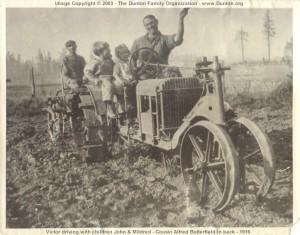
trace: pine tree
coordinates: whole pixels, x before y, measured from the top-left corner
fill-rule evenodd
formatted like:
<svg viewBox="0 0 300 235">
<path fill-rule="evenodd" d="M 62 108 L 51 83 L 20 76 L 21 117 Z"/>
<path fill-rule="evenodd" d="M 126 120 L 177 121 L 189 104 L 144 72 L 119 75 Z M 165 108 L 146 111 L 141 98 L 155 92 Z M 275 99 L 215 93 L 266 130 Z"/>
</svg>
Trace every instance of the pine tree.
<svg viewBox="0 0 300 235">
<path fill-rule="evenodd" d="M 266 10 L 265 14 L 264 23 L 264 33 L 266 37 L 268 52 L 268 62 L 270 62 L 271 58 L 271 38 L 275 36 L 276 33 L 275 30 L 274 22 L 272 18 L 271 12 L 270 10 Z"/>
</svg>

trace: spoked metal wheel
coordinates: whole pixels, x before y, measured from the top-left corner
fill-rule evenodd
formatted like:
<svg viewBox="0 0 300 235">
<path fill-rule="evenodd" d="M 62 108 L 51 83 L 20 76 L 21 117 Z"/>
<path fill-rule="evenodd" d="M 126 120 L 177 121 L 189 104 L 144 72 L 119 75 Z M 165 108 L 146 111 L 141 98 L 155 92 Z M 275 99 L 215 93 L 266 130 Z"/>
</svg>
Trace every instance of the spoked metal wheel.
<svg viewBox="0 0 300 235">
<path fill-rule="evenodd" d="M 219 212 L 223 210 L 228 206 L 236 191 L 239 175 L 239 165 L 237 159 L 236 152 L 230 138 L 224 129 L 208 121 L 200 121 L 189 128 L 182 140 L 180 156 L 181 160 L 181 167 L 184 180 L 187 187 L 192 187 L 195 195 L 197 195 L 197 198 L 203 206 L 211 209 L 216 212 Z"/>
<path fill-rule="evenodd" d="M 102 104 L 102 98 L 98 88 L 92 87 L 87 86 L 85 91 L 83 91 L 79 94 L 80 100 L 79 107 L 81 111 L 83 122 L 82 120 L 83 134 L 83 149 L 85 149 L 84 160 L 87 162 L 104 161 L 107 157 L 107 151 L 105 139 L 105 126 L 103 123 L 104 115 L 99 114 L 98 110 L 98 106 Z M 81 128 L 80 126 L 77 128 Z"/>
<path fill-rule="evenodd" d="M 56 144 L 57 144 L 61 141 L 62 141 L 64 130 L 64 119 L 63 114 L 54 112 L 48 112 L 48 132 L 50 136 L 51 141 Z"/>
<path fill-rule="evenodd" d="M 108 156 L 106 143 L 104 137 L 104 132 L 103 130 L 104 128 L 96 119 L 95 122 L 90 122 L 91 119 L 87 121 L 86 120 L 88 119 L 86 119 L 83 126 L 84 131 L 83 132 L 83 147 L 86 151 L 86 153 L 84 156 L 84 160 L 89 163 L 94 162 L 100 161 L 104 161 Z M 90 111 L 85 111 L 85 115 Z M 89 116 L 84 116 L 87 117 Z"/>
<path fill-rule="evenodd" d="M 241 183 L 240 192 L 245 193 L 246 191 L 251 192 L 256 194 L 257 199 L 260 199 L 265 196 L 269 191 L 272 185 L 274 180 L 275 170 L 275 163 L 274 152 L 270 141 L 268 137 L 259 126 L 252 121 L 243 117 L 237 119 L 229 122 L 229 133 L 237 150 L 239 154 L 240 165 L 241 171 Z"/>
</svg>

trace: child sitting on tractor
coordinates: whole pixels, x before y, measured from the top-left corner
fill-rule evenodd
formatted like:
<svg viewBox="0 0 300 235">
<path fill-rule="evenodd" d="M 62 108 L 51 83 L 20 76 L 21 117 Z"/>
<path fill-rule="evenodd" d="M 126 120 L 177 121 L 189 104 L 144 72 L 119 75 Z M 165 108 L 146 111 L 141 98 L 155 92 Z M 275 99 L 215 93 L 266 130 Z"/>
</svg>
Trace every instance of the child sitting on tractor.
<svg viewBox="0 0 300 235">
<path fill-rule="evenodd" d="M 101 89 L 102 95 L 103 100 L 106 105 L 107 112 L 107 116 L 111 118 L 116 118 L 115 111 L 113 105 L 113 98 L 116 93 L 116 89 L 113 80 L 113 69 L 114 63 L 112 59 L 112 56 L 110 52 L 109 43 L 105 42 L 98 41 L 93 44 L 90 60 L 84 69 L 84 73 L 85 77 L 91 82 L 95 84 L 96 86 L 101 85 Z"/>
<path fill-rule="evenodd" d="M 115 62 L 114 70 L 113 74 L 115 79 L 114 83 L 116 88 L 116 91 L 118 96 L 118 100 L 123 101 L 120 105 L 122 106 L 121 110 L 124 110 L 124 106 L 126 110 L 131 109 L 130 107 L 134 107 L 135 97 L 135 86 L 137 82 L 133 77 L 130 71 L 129 66 L 129 62 L 130 52 L 128 48 L 125 44 L 119 44 L 115 49 L 115 55 L 117 59 L 116 64 Z"/>
</svg>

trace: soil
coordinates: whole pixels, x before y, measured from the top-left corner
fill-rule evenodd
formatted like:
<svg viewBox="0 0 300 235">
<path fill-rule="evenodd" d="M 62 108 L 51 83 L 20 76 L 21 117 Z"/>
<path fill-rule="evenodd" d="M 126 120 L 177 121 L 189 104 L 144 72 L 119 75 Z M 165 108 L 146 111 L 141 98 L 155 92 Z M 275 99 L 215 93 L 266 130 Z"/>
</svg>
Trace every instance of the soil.
<svg viewBox="0 0 300 235">
<path fill-rule="evenodd" d="M 237 195 L 228 209 L 221 213 L 215 213 L 198 207 L 196 216 L 192 219 L 187 216 L 187 204 L 184 184 L 181 176 L 171 179 L 166 175 L 161 161 L 146 154 L 140 154 L 145 151 L 136 151 L 128 159 L 121 156 L 111 158 L 104 162 L 93 163 L 89 164 L 84 162 L 78 149 L 74 145 L 71 136 L 66 136 L 65 146 L 56 146 L 51 143 L 47 130 L 47 122 L 46 115 L 38 114 L 31 116 L 7 116 L 6 194 L 6 219 L 8 228 L 80 227 L 158 227 L 211 226 L 215 227 L 254 226 L 290 226 L 292 222 L 293 191 L 292 180 L 292 113 L 289 105 L 281 105 L 279 109 L 269 106 L 246 105 L 235 108 L 239 115 L 248 117 L 260 124 L 270 137 L 276 154 L 277 165 L 275 181 L 271 191 L 262 202 L 257 202 L 253 194 L 245 194 Z"/>
</svg>

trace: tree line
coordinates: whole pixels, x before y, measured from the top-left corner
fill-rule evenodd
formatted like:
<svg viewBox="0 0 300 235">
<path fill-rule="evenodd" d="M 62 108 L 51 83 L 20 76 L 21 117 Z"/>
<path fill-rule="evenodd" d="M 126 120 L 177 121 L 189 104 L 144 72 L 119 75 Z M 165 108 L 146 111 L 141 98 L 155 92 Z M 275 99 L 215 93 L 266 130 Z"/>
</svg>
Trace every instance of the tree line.
<svg viewBox="0 0 300 235">
<path fill-rule="evenodd" d="M 266 62 L 271 62 L 271 52 L 272 46 L 271 48 L 273 38 L 276 36 L 276 30 L 274 21 L 270 10 L 266 10 L 264 15 L 263 22 L 263 28 L 262 33 L 264 34 L 266 42 L 267 53 L 266 58 L 264 56 L 263 61 Z M 242 27 L 237 31 L 236 36 L 236 41 L 238 41 L 238 44 L 241 50 L 241 62 L 243 63 L 247 62 L 245 54 L 246 46 L 248 40 L 248 36 L 249 36 L 248 32 L 243 29 L 243 27 Z M 282 62 L 287 62 L 285 63 L 290 64 L 292 61 L 292 57 L 289 55 L 292 55 L 292 46 L 293 42 L 292 37 L 286 44 L 284 49 L 283 54 Z"/>
<path fill-rule="evenodd" d="M 52 58 L 50 52 L 43 53 L 39 48 L 37 55 L 30 60 L 23 60 L 20 54 L 16 55 L 10 52 L 7 52 L 6 57 L 6 64 L 7 82 L 20 85 L 24 85 L 31 84 L 33 75 L 36 84 L 60 83 L 60 73 L 62 57 L 64 56 L 64 51 L 61 53 L 60 58 L 56 59 Z M 266 10 L 264 15 L 262 29 L 262 33 L 265 35 L 267 52 L 266 57 L 263 58 L 263 62 L 270 62 L 271 58 L 272 42 L 276 34 L 276 30 L 274 21 L 270 10 Z M 247 61 L 247 57 L 246 53 L 248 37 L 251 36 L 242 26 L 236 33 L 236 39 L 238 42 L 239 47 L 241 51 L 241 62 L 244 63 Z M 287 63 L 291 68 L 292 66 L 293 42 L 292 38 L 286 42 L 283 53 L 282 62 Z"/>
<path fill-rule="evenodd" d="M 50 52 L 43 53 L 41 49 L 39 49 L 37 55 L 30 60 L 29 59 L 23 60 L 20 54 L 15 55 L 15 54 L 8 51 L 6 54 L 6 79 L 8 83 L 20 85 L 26 85 L 30 83 L 33 75 L 36 83 L 37 84 L 58 83 L 60 80 L 61 58 L 57 59 L 52 58 Z"/>
</svg>

